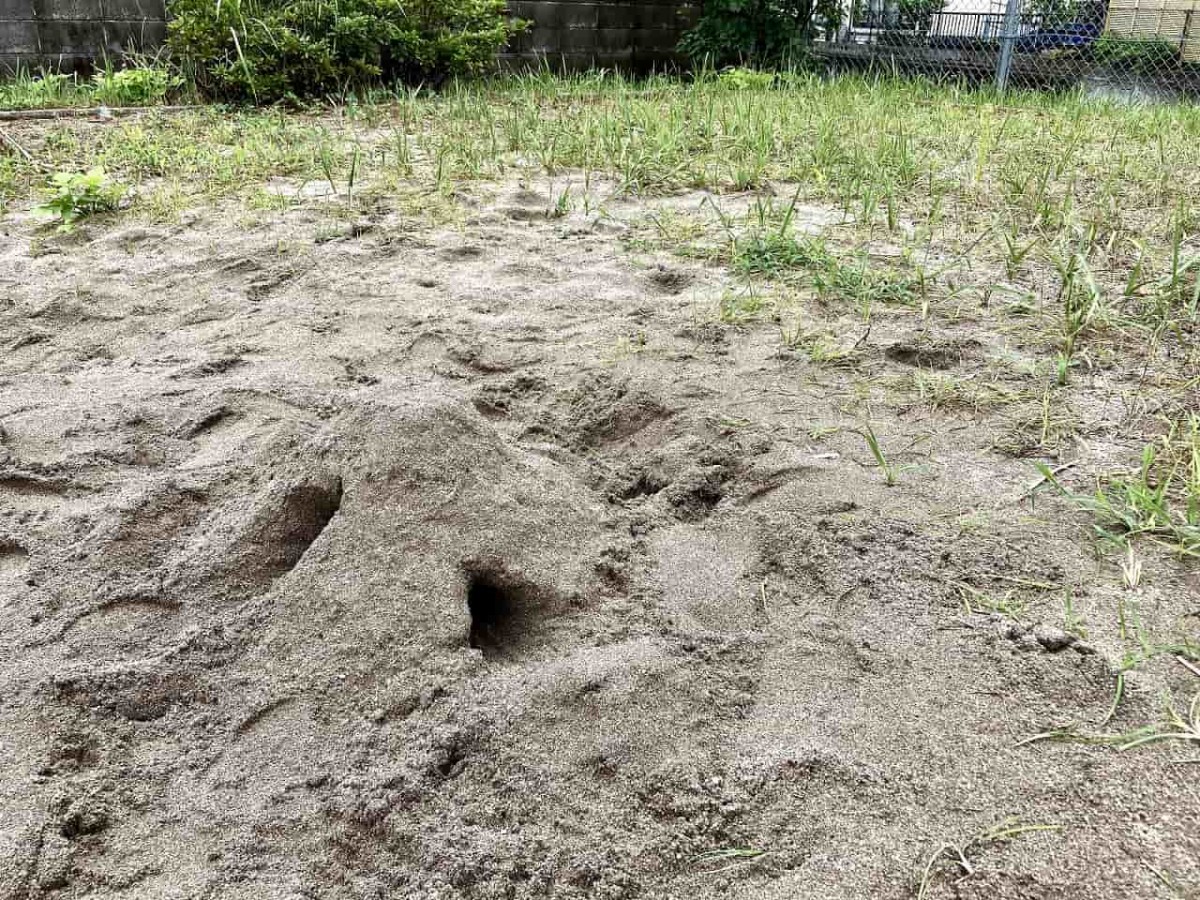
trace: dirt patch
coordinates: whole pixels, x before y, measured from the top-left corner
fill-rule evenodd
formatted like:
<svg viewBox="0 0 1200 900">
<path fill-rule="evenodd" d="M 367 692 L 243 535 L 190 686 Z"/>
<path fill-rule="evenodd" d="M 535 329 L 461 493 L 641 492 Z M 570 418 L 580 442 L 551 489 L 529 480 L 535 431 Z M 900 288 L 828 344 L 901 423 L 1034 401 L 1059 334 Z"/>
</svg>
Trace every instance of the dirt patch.
<svg viewBox="0 0 1200 900">
<path fill-rule="evenodd" d="M 935 369 L 949 369 L 970 361 L 977 360 L 981 355 L 981 345 L 978 340 L 970 338 L 935 338 L 919 337 L 914 339 L 897 341 L 885 347 L 885 355 L 887 359 L 911 366 Z"/>
<path fill-rule="evenodd" d="M 972 868 L 935 864 L 927 897 L 1165 897 L 1200 886 L 1200 798 L 1181 741 L 1125 752 L 1100 744 L 1026 739 L 1074 726 L 1121 733 L 1159 721 L 1163 689 L 1186 697 L 1196 677 L 1168 654 L 1127 673 L 1118 621 L 1158 632 L 1194 628 L 1194 573 L 1153 554 L 1135 591 L 1063 503 L 1029 493 L 1038 473 L 999 445 L 1015 432 L 1045 450 L 1056 407 L 1007 383 L 976 389 L 1004 337 L 982 320 L 915 332 L 913 310 L 878 308 L 867 330 L 852 309 L 827 323 L 847 354 L 806 351 L 773 323 L 720 314 L 730 276 L 723 267 L 652 258 L 621 239 L 645 205 L 613 197 L 604 218 L 551 208 L 547 190 L 505 185 L 482 191 L 469 225 L 397 243 L 413 226 L 389 214 L 333 240 L 311 204 L 237 228 L 234 212 L 215 210 L 162 242 L 88 232 L 60 253 L 32 254 L 28 227 L 14 226 L 0 258 L 13 277 L 0 317 L 0 687 L 0 898 L 91 896 L 781 898 L 913 898 L 929 859 L 952 843 Z M 1071 396 L 1097 458 L 1126 458 L 1128 447 L 1097 425 L 1118 390 L 1101 375 Z M 882 471 L 863 435 L 866 408 L 894 478 Z M 804 231 L 836 226 L 841 212 L 806 208 Z M 333 200 L 280 183 L 276 190 L 326 209 Z M 690 194 L 660 202 L 686 212 L 702 202 Z M 119 258 L 122 281 L 100 275 Z"/>
<path fill-rule="evenodd" d="M 16 542 L 2 542 L 0 546 L 0 575 L 15 576 L 23 572 L 27 566 L 29 554 L 25 548 Z"/>
</svg>

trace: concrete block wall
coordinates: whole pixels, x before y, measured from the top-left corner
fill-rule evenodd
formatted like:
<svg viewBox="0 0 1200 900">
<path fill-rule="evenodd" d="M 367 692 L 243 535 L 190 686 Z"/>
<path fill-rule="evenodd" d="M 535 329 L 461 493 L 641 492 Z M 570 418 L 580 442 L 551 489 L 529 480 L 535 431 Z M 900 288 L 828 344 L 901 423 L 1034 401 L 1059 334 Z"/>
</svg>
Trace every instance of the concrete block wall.
<svg viewBox="0 0 1200 900">
<path fill-rule="evenodd" d="M 533 23 L 525 33 L 517 37 L 500 59 L 509 68 L 544 65 L 575 70 L 594 67 L 617 68 L 644 71 L 682 65 L 684 61 L 676 49 L 682 34 L 695 25 L 701 10 L 701 0 L 509 0 L 510 14 Z"/>
<path fill-rule="evenodd" d="M 70 71 L 88 68 L 94 61 L 109 58 L 119 59 L 130 52 L 152 51 L 161 45 L 165 37 L 166 23 L 164 0 L 0 0 L 0 71 L 13 71 L 19 66 L 31 69 L 45 68 Z"/>
<path fill-rule="evenodd" d="M 510 14 L 533 23 L 501 56 L 501 63 L 510 68 L 548 64 L 557 68 L 582 69 L 596 66 L 637 70 L 660 69 L 683 63 L 675 48 L 681 35 L 694 25 L 700 13 L 701 0 L 509 0 Z M 13 69 L 18 65 L 34 69 L 44 67 L 68 71 L 82 69 L 105 57 L 118 58 L 131 51 L 152 51 L 164 42 L 166 30 L 164 0 L 0 0 L 0 71 Z"/>
</svg>

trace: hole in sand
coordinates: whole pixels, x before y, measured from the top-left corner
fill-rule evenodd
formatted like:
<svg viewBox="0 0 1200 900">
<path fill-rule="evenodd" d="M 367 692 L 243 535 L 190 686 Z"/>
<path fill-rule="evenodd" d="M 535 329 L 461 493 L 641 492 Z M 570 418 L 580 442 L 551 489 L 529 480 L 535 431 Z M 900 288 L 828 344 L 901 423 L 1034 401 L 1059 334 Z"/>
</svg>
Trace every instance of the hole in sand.
<svg viewBox="0 0 1200 900">
<path fill-rule="evenodd" d="M 15 543 L 0 541 L 0 575 L 16 575 L 24 570 L 28 562 L 28 551 L 20 545 Z"/>
<path fill-rule="evenodd" d="M 461 772 L 467 756 L 466 750 L 458 746 L 452 746 L 446 749 L 444 758 L 434 767 L 440 777 L 449 778 Z"/>
<path fill-rule="evenodd" d="M 301 483 L 288 492 L 280 515 L 270 533 L 264 536 L 266 555 L 264 568 L 267 578 L 278 578 L 295 567 L 308 549 L 317 539 L 340 509 L 343 497 L 343 486 L 340 478 L 333 478 L 326 481 Z"/>
<path fill-rule="evenodd" d="M 468 578 L 467 589 L 467 606 L 470 617 L 469 644 L 491 658 L 511 658 L 541 643 L 544 620 L 553 611 L 548 608 L 551 596 L 508 570 L 500 563 L 494 561 L 486 564 L 470 563 L 465 565 Z"/>
<path fill-rule="evenodd" d="M 20 494 L 43 496 L 56 496 L 67 492 L 67 485 L 59 481 L 34 475 L 27 475 L 14 474 L 10 475 L 0 475 L 0 490 L 7 490 Z"/>
<path fill-rule="evenodd" d="M 472 578 L 468 588 L 467 603 L 471 619 L 469 641 L 471 647 L 483 650 L 485 655 L 499 652 L 512 636 L 511 632 L 518 605 L 518 598 L 490 574 L 482 573 Z"/>
</svg>

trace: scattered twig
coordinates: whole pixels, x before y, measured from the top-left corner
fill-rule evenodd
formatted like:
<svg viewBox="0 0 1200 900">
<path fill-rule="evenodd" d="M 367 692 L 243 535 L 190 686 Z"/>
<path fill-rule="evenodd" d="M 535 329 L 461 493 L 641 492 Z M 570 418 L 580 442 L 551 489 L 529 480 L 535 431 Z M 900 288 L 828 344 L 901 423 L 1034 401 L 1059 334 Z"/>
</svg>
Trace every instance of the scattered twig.
<svg viewBox="0 0 1200 900">
<path fill-rule="evenodd" d="M 1142 866 L 1150 872 L 1165 886 L 1169 889 L 1174 896 L 1180 897 L 1184 896 L 1171 878 L 1163 871 L 1155 867 L 1144 860 L 1141 861 Z"/>
<path fill-rule="evenodd" d="M 707 870 L 702 874 L 712 875 L 731 870 L 746 862 L 756 862 L 767 856 L 766 851 L 750 848 L 728 848 L 706 852 L 700 855 L 695 859 L 701 863 L 731 860 L 730 864 Z"/>
<path fill-rule="evenodd" d="M 29 152 L 14 138 L 0 131 L 0 146 L 4 146 L 11 149 L 31 165 L 37 165 Z"/>
<path fill-rule="evenodd" d="M 1197 677 L 1200 677 L 1200 668 L 1186 658 L 1180 655 L 1175 655 L 1174 658 L 1177 662 Z"/>
<path fill-rule="evenodd" d="M 0 110 L 0 121 L 9 121 L 37 119 L 85 118 L 97 115 L 97 107 L 78 108 L 80 107 L 67 108 L 16 110 Z M 165 105 L 161 106 L 106 108 L 105 117 L 119 117 L 154 112 L 163 112 L 170 113 L 199 110 L 209 108 L 202 105 Z"/>
<path fill-rule="evenodd" d="M 835 613 L 841 612 L 842 603 L 863 585 L 860 583 L 856 583 L 841 593 L 834 601 L 834 607 Z"/>
</svg>

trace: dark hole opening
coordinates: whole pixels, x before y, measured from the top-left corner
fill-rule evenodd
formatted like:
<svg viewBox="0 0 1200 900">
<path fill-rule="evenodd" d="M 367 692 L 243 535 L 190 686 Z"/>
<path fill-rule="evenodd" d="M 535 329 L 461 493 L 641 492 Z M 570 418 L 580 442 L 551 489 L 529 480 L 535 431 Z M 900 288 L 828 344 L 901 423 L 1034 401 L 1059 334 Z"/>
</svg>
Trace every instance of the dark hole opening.
<svg viewBox="0 0 1200 900">
<path fill-rule="evenodd" d="M 485 654 L 501 651 L 510 637 L 510 631 L 518 611 L 518 599 L 511 588 L 502 584 L 489 574 L 477 574 L 471 578 L 468 589 L 467 602 L 470 619 L 469 645 L 473 648 L 483 650 Z"/>
<path fill-rule="evenodd" d="M 436 770 L 441 777 L 448 778 L 455 774 L 459 770 L 467 755 L 465 749 L 457 746 L 452 746 L 447 751 L 443 760 L 436 765 Z"/>
</svg>

